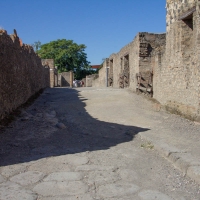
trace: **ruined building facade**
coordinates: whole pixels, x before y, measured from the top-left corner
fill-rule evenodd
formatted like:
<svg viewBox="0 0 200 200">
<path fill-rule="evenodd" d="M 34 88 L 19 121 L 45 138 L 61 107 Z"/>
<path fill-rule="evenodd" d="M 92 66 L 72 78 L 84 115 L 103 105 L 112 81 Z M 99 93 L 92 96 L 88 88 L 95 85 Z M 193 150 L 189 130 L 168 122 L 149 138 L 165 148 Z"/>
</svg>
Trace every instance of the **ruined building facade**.
<svg viewBox="0 0 200 200">
<path fill-rule="evenodd" d="M 168 110 L 174 113 L 182 115 L 190 119 L 200 121 L 200 0 L 167 0 L 166 9 L 167 7 L 167 14 L 166 19 L 167 23 L 166 34 L 166 46 L 164 50 L 157 52 L 155 57 L 156 63 L 155 61 L 154 90 L 154 97 Z"/>
<path fill-rule="evenodd" d="M 55 66 L 54 59 L 42 59 L 42 64 L 44 67 L 48 67 L 50 71 L 50 86 L 51 88 L 58 87 L 72 87 L 73 85 L 74 74 L 73 71 L 58 73 L 57 67 Z"/>
<path fill-rule="evenodd" d="M 112 54 L 104 61 L 103 66 L 99 72 L 99 78 L 95 79 L 92 84 L 94 86 L 101 87 L 105 87 L 108 81 L 108 86 L 118 88 L 129 88 L 134 91 L 145 93 L 157 99 L 163 106 L 165 108 L 171 112 L 182 115 L 190 119 L 200 121 L 200 0 L 167 0 L 166 5 L 167 12 L 166 21 L 167 25 L 166 30 L 166 34 L 156 34 L 143 32 L 138 34 L 133 41 L 121 49 L 118 53 Z"/>
</svg>

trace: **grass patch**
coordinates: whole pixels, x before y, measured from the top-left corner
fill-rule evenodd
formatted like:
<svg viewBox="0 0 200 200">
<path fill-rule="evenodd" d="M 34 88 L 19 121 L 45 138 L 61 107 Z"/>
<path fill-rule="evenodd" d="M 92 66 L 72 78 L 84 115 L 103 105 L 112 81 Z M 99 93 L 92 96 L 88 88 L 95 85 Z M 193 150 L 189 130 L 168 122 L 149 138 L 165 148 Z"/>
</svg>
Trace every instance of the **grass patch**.
<svg viewBox="0 0 200 200">
<path fill-rule="evenodd" d="M 152 149 L 154 149 L 154 145 L 150 142 L 145 143 L 141 144 L 141 148 Z"/>
</svg>

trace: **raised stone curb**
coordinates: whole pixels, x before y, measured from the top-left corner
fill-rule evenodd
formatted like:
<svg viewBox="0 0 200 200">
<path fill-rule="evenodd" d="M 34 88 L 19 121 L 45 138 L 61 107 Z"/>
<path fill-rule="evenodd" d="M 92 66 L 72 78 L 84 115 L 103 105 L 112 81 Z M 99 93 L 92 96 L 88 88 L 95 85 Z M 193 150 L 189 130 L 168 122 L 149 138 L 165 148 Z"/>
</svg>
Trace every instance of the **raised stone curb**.
<svg viewBox="0 0 200 200">
<path fill-rule="evenodd" d="M 195 159 L 191 154 L 186 152 L 186 150 L 181 150 L 176 148 L 176 147 L 168 145 L 168 144 L 158 138 L 152 137 L 146 133 L 139 133 L 140 136 L 142 140 L 149 142 L 154 146 L 154 149 L 158 151 L 160 155 L 167 159 L 168 160 L 173 163 L 173 165 L 181 171 L 183 172 L 183 174 L 189 177 L 195 181 L 196 183 L 200 184 L 200 161 L 197 160 L 199 159 Z"/>
</svg>

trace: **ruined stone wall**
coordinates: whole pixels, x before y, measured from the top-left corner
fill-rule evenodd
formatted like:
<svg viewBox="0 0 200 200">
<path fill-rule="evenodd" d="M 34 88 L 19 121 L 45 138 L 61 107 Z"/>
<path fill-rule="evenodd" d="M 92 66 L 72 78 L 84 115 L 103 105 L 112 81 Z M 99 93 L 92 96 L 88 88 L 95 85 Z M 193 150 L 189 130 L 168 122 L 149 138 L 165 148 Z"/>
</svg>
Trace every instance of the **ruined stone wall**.
<svg viewBox="0 0 200 200">
<path fill-rule="evenodd" d="M 41 89 L 49 86 L 49 69 L 42 66 L 41 60 L 35 53 L 31 46 L 26 45 L 21 43 L 19 38 L 15 30 L 13 35 L 8 35 L 6 31 L 0 29 L 0 119 L 4 118 L 7 115 L 15 109 L 24 103 L 33 95 Z"/>
<path fill-rule="evenodd" d="M 159 87 L 163 89 L 154 90 L 154 97 L 158 100 L 164 105 L 166 109 L 172 112 L 183 115 L 191 119 L 197 119 L 199 115 L 200 91 L 200 74 L 199 70 L 200 52 L 200 22 L 199 7 L 200 1 L 196 0 L 189 0 L 185 1 L 177 0 L 167 0 L 167 17 L 166 15 L 167 25 L 166 50 L 165 55 L 160 58 L 164 58 L 160 65 L 161 66 L 157 68 L 160 70 L 160 83 Z M 156 82 L 159 80 L 155 80 Z"/>
<path fill-rule="evenodd" d="M 58 73 L 58 86 L 61 87 L 72 87 L 73 85 L 73 83 L 74 75 L 72 71 L 68 71 L 70 72 L 66 72 Z"/>
<path fill-rule="evenodd" d="M 152 55 L 151 61 L 153 76 L 153 97 L 158 100 L 161 100 L 158 98 L 162 95 L 164 95 L 163 91 L 163 87 L 166 87 L 162 85 L 163 83 L 163 73 L 165 66 L 165 46 L 163 46 L 163 47 L 153 52 Z"/>
<path fill-rule="evenodd" d="M 111 73 L 109 73 L 109 76 L 113 76 L 113 82 L 111 86 L 118 88 L 122 86 L 121 85 L 120 83 L 124 77 L 127 73 L 129 83 L 128 81 L 127 85 L 123 79 L 123 87 L 128 87 L 133 90 L 136 91 L 137 85 L 136 74 L 140 73 L 145 74 L 150 74 L 148 73 L 152 71 L 151 57 L 152 58 L 151 54 L 153 50 L 161 46 L 165 46 L 166 40 L 166 35 L 164 34 L 158 34 L 144 32 L 138 33 L 134 40 L 130 43 L 121 49 L 118 53 L 114 54 L 112 54 L 109 58 L 109 64 Z"/>
<path fill-rule="evenodd" d="M 116 88 L 120 88 L 120 77 L 124 70 L 124 57 L 128 55 L 129 57 L 129 69 L 130 83 L 128 87 L 135 89 L 134 84 L 135 86 L 135 75 L 134 75 L 139 69 L 139 39 L 137 35 L 135 39 L 135 40 L 130 43 L 121 49 L 118 53 L 114 54 L 115 53 L 112 54 L 104 61 L 103 66 L 99 71 L 99 77 L 97 80 L 93 81 L 93 86 L 98 87 L 106 87 L 106 67 L 109 67 L 108 74 L 108 86 Z M 110 78 L 111 76 L 112 78 L 112 83 L 111 85 Z"/>
<path fill-rule="evenodd" d="M 124 47 L 117 53 L 111 54 L 109 58 L 103 63 L 103 68 L 99 72 L 99 78 L 93 82 L 93 86 L 102 87 L 106 87 L 106 66 L 110 67 L 109 68 L 108 79 L 108 86 L 118 88 L 129 88 L 136 92 L 137 88 L 137 83 L 136 74 L 141 73 L 143 74 L 143 79 L 146 74 L 150 75 L 149 74 L 152 70 L 152 52 L 156 49 L 165 46 L 166 41 L 166 37 L 165 33 L 163 34 L 158 34 L 143 32 L 139 32 L 133 41 Z M 144 80 L 143 83 L 145 82 L 148 83 L 148 80 Z"/>
<path fill-rule="evenodd" d="M 54 59 L 42 59 L 42 65 L 48 67 L 49 67 L 50 71 L 50 87 L 57 87 L 58 85 L 58 76 L 57 69 L 55 67 L 54 63 Z"/>
<path fill-rule="evenodd" d="M 106 59 L 103 63 L 103 67 L 99 70 L 98 77 L 98 78 L 93 79 L 92 82 L 92 86 L 95 87 L 106 87 L 106 66 L 108 66 L 108 59 Z"/>
<path fill-rule="evenodd" d="M 98 75 L 97 74 L 94 74 L 86 76 L 86 82 L 85 86 L 87 87 L 91 87 L 94 85 L 92 84 L 95 79 L 97 79 Z"/>
<path fill-rule="evenodd" d="M 125 66 L 125 59 L 127 55 L 129 58 L 129 69 L 128 71 L 129 75 L 129 79 L 130 81 L 128 86 L 126 87 L 129 87 L 134 90 L 135 90 L 135 74 L 139 69 L 139 39 L 138 34 L 133 41 L 124 47 L 117 53 L 116 54 L 112 54 L 109 58 L 109 60 L 112 60 L 113 64 L 113 87 L 118 88 L 120 87 L 120 75 L 123 74 Z"/>
<path fill-rule="evenodd" d="M 60 80 L 59 85 L 62 87 L 69 87 L 70 85 L 70 72 L 61 72 L 63 73 L 59 73 Z"/>
</svg>

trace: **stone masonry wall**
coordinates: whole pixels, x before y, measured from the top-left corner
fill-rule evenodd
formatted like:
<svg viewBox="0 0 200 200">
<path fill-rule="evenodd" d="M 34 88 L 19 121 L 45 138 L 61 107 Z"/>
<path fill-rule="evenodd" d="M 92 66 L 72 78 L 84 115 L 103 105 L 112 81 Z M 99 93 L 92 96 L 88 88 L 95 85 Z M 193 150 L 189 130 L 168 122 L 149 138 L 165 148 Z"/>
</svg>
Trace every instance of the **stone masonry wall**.
<svg viewBox="0 0 200 200">
<path fill-rule="evenodd" d="M 122 80 L 123 78 L 123 87 L 127 87 L 135 91 L 136 91 L 137 82 L 136 75 L 139 72 L 144 74 L 152 71 L 151 58 L 151 52 L 160 46 L 165 46 L 166 37 L 165 34 L 157 34 L 142 32 L 137 34 L 137 35 L 133 41 L 121 49 L 118 53 L 112 54 L 110 56 L 107 60 L 108 62 L 107 66 L 109 66 L 109 85 L 116 88 L 120 88 Z M 104 66 L 99 72 L 99 78 L 94 82 L 95 86 L 98 85 L 104 87 L 106 86 L 106 72 L 105 68 L 106 66 L 106 62 L 104 62 Z"/>
<path fill-rule="evenodd" d="M 2 119 L 11 112 L 18 107 L 27 101 L 29 98 L 40 90 L 49 86 L 49 69 L 42 66 L 41 60 L 35 53 L 32 47 L 24 44 L 23 45 L 14 29 L 14 35 L 8 35 L 5 30 L 0 30 L 0 119 Z"/>
<path fill-rule="evenodd" d="M 98 76 L 99 74 L 98 78 L 93 79 L 92 82 L 92 86 L 95 87 L 106 87 L 106 68 L 108 65 L 108 61 L 110 60 L 106 59 L 103 63 L 103 67 L 99 70 Z"/>
<path fill-rule="evenodd" d="M 57 84 L 61 87 L 71 87 L 73 86 L 73 82 L 74 76 L 72 71 L 68 71 L 70 72 L 63 72 L 58 74 L 59 84 Z"/>
<path fill-rule="evenodd" d="M 50 71 L 50 87 L 57 87 L 58 85 L 58 75 L 56 67 L 55 69 L 54 59 L 42 59 L 42 65 L 45 67 L 49 67 Z"/>
<path fill-rule="evenodd" d="M 136 86 L 135 79 L 135 75 L 139 70 L 139 36 L 137 35 L 133 41 L 121 49 L 118 53 L 114 54 L 112 54 L 109 58 L 109 60 L 112 60 L 113 64 L 113 87 L 118 88 L 120 87 L 120 76 L 123 72 L 124 71 L 124 67 L 125 61 L 124 63 L 125 57 L 126 56 L 130 57 L 129 58 L 129 78 L 130 82 L 128 87 L 129 87 L 134 90 L 135 90 L 135 84 Z"/>
<path fill-rule="evenodd" d="M 183 115 L 188 118 L 197 120 L 200 119 L 199 105 L 200 101 L 200 66 L 199 68 L 200 60 L 200 20 L 199 9 L 200 1 L 196 0 L 189 0 L 185 1 L 181 0 L 167 0 L 167 14 L 166 18 L 167 22 L 167 26 L 166 49 L 164 54 L 160 57 L 162 61 L 159 61 L 159 57 L 158 54 L 156 59 L 157 65 L 157 72 L 159 79 L 154 79 L 155 82 L 159 83 L 159 88 L 154 90 L 154 98 L 161 102 L 161 104 L 165 105 L 165 108 L 171 112 Z"/>
<path fill-rule="evenodd" d="M 86 76 L 86 82 L 85 86 L 88 87 L 92 87 L 93 85 L 92 84 L 93 80 L 94 80 L 99 76 L 97 74 L 94 74 Z"/>
<path fill-rule="evenodd" d="M 147 89 L 151 89 L 149 91 L 152 97 L 152 93 L 154 90 L 154 88 L 152 84 L 154 68 L 153 64 L 155 58 L 153 53 L 159 51 L 164 48 L 165 48 L 166 42 L 166 35 L 165 33 L 161 34 L 147 33 L 139 33 L 140 46 L 139 59 L 139 72 L 142 78 L 141 81 L 140 87 L 144 93 L 144 91 L 147 91 Z"/>
</svg>

